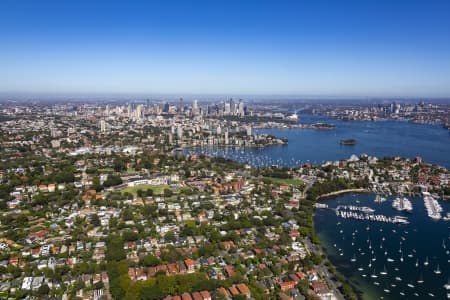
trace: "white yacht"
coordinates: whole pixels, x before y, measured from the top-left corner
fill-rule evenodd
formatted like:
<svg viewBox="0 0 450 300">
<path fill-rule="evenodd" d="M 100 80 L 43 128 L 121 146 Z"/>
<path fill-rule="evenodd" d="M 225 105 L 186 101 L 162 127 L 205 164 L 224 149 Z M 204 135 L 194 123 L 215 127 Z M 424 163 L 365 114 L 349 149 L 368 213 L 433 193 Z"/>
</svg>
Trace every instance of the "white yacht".
<svg viewBox="0 0 450 300">
<path fill-rule="evenodd" d="M 392 204 L 393 208 L 399 211 L 413 212 L 412 211 L 413 209 L 411 201 L 405 197 L 397 197 L 393 202 Z"/>
</svg>

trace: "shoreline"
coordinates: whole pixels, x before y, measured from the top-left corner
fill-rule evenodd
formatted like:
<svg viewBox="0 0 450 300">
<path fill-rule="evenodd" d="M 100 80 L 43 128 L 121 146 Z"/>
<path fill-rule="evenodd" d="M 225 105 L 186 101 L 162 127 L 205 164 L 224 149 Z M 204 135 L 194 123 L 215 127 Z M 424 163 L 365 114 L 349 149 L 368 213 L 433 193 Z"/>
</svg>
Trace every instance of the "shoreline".
<svg viewBox="0 0 450 300">
<path fill-rule="evenodd" d="M 370 191 L 366 189 L 362 188 L 356 188 L 354 189 L 346 189 L 323 194 L 317 197 L 316 200 L 317 201 L 332 197 L 337 196 L 348 193 L 369 193 Z"/>
<path fill-rule="evenodd" d="M 370 193 L 370 191 L 366 189 L 362 188 L 356 188 L 352 189 L 348 189 L 340 190 L 320 195 L 315 199 L 315 203 L 321 200 L 331 199 L 343 194 L 352 193 Z M 346 277 L 344 278 L 347 280 L 343 281 L 335 278 L 333 280 L 338 283 L 342 284 L 347 283 L 352 289 L 359 299 L 362 299 L 362 295 L 368 291 L 362 290 L 352 282 Z M 336 266 L 332 262 L 329 256 L 330 256 L 325 246 L 324 246 L 321 241 L 319 243 L 315 243 L 316 246 L 320 248 L 320 250 L 324 255 L 330 266 L 336 270 L 334 275 L 339 274 L 344 275 L 338 271 Z M 316 235 L 315 230 L 316 232 L 315 221 L 315 207 L 312 216 L 312 222 L 313 222 L 312 226 L 314 231 L 314 235 Z M 330 271 L 330 268 L 327 269 Z"/>
</svg>

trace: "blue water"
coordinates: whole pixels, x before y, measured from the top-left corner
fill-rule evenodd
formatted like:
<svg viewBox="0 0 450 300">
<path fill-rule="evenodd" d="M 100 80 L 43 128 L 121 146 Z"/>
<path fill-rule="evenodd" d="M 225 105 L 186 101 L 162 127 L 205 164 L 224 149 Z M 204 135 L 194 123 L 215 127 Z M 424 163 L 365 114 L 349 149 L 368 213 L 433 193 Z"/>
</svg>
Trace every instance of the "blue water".
<svg viewBox="0 0 450 300">
<path fill-rule="evenodd" d="M 350 205 L 367 206 L 376 209 L 376 214 L 383 214 L 388 216 L 403 215 L 408 217 L 410 224 L 406 225 L 400 225 L 372 222 L 365 220 L 344 219 L 337 216 L 333 210 L 315 209 L 315 228 L 332 263 L 359 289 L 364 292 L 363 299 L 376 299 L 382 297 L 386 299 L 447 299 L 444 287 L 450 275 L 450 250 L 449 221 L 434 221 L 428 217 L 421 197 L 410 197 L 414 208 L 413 214 L 402 214 L 391 207 L 393 196 L 383 203 L 374 203 L 375 196 L 371 194 L 347 194 L 323 202 L 334 208 L 338 205 Z M 450 203 L 439 201 L 445 213 L 450 211 Z M 439 275 L 434 273 L 438 264 L 442 273 Z M 375 257 L 377 261 L 372 261 L 372 267 L 368 267 L 370 260 Z M 423 265 L 427 256 L 429 260 L 429 266 Z M 424 280 L 423 284 L 416 282 L 421 276 Z M 387 275 L 379 274 L 386 267 Z M 400 262 L 401 248 L 404 260 Z M 386 258 L 392 258 L 395 262 L 388 262 Z M 355 254 L 356 262 L 350 262 Z M 375 273 L 377 278 L 370 277 Z M 415 287 L 408 287 L 410 283 Z M 435 297 L 431 296 L 427 293 L 432 293 Z M 446 248 L 442 247 L 444 241 Z M 358 268 L 365 269 L 360 272 Z M 418 267 L 415 266 L 418 259 Z M 368 239 L 372 248 L 369 247 Z M 400 277 L 401 281 L 395 280 Z"/>
<path fill-rule="evenodd" d="M 450 135 L 448 130 L 436 125 L 426 125 L 414 124 L 404 121 L 350 122 L 340 121 L 325 117 L 308 115 L 300 115 L 300 122 L 308 124 L 319 122 L 324 122 L 336 125 L 336 129 L 330 130 L 298 129 L 271 129 L 255 130 L 255 132 L 268 133 L 278 137 L 286 137 L 289 141 L 288 145 L 259 148 L 204 148 L 185 151 L 189 153 L 201 153 L 229 158 L 258 166 L 279 165 L 296 166 L 307 162 L 314 163 L 321 163 L 325 161 L 344 159 L 348 158 L 353 154 L 366 154 L 379 157 L 390 156 L 399 156 L 411 158 L 420 156 L 427 162 L 441 165 L 450 168 Z M 340 145 L 339 140 L 353 138 L 359 142 L 355 145 L 351 146 Z"/>
</svg>

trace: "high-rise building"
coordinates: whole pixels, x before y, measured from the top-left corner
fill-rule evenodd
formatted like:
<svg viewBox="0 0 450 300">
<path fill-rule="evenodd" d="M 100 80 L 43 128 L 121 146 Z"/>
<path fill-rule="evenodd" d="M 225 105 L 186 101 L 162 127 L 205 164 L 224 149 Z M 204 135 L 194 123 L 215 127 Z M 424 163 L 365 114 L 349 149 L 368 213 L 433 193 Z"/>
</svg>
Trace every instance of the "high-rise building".
<svg viewBox="0 0 450 300">
<path fill-rule="evenodd" d="M 100 131 L 104 133 L 105 131 L 106 133 L 106 124 L 105 120 L 102 119 L 100 122 Z"/>
<path fill-rule="evenodd" d="M 225 102 L 224 114 L 226 115 L 230 115 L 231 113 L 231 109 L 230 102 Z"/>
<path fill-rule="evenodd" d="M 246 131 L 247 136 L 251 136 L 252 134 L 252 127 L 251 126 L 247 126 Z"/>
<path fill-rule="evenodd" d="M 169 112 L 170 106 L 168 102 L 165 102 L 163 106 L 163 111 L 164 113 L 168 113 Z"/>
<path fill-rule="evenodd" d="M 238 107 L 238 115 L 243 116 L 244 116 L 245 112 L 244 111 L 244 101 L 243 103 L 242 99 L 240 99 Z"/>
<path fill-rule="evenodd" d="M 236 113 L 236 104 L 232 98 L 230 100 L 230 113 L 231 115 L 235 115 Z"/>
<path fill-rule="evenodd" d="M 227 146 L 229 143 L 229 133 L 227 128 L 226 127 L 224 134 L 224 141 Z"/>
<path fill-rule="evenodd" d="M 178 110 L 180 114 L 182 114 L 184 110 L 183 102 L 183 98 L 181 97 L 180 96 L 179 103 L 179 110 Z"/>
<path fill-rule="evenodd" d="M 195 99 L 193 100 L 192 113 L 195 115 L 197 115 L 199 111 L 198 108 L 198 104 L 197 99 Z"/>
<path fill-rule="evenodd" d="M 132 114 L 132 107 L 131 103 L 128 103 L 127 112 L 129 118 L 131 118 Z"/>
<path fill-rule="evenodd" d="M 182 139 L 183 135 L 183 130 L 181 126 L 180 125 L 177 129 L 177 135 L 178 139 Z"/>
</svg>

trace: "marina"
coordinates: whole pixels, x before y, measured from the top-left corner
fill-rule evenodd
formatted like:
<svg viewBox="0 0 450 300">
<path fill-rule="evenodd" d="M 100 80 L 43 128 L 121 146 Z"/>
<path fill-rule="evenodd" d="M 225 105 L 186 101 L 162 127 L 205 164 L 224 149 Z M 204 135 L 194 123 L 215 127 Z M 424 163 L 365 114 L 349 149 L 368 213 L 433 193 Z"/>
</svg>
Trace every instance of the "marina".
<svg viewBox="0 0 450 300">
<path fill-rule="evenodd" d="M 348 218 L 360 220 L 365 220 L 373 222 L 381 222 L 397 224 L 408 224 L 409 222 L 406 217 L 400 216 L 395 216 L 391 217 L 379 214 L 357 213 L 359 212 L 340 210 L 336 209 L 336 215 L 342 218 L 346 219 Z"/>
<path fill-rule="evenodd" d="M 415 208 L 413 212 L 398 216 L 400 220 L 408 220 L 405 224 L 366 219 L 366 215 L 383 216 L 384 220 L 391 220 L 396 217 L 395 212 L 392 208 L 392 203 L 397 196 L 387 197 L 386 201 L 374 204 L 374 194 L 346 194 L 320 203 L 326 203 L 326 208 L 316 209 L 316 218 L 320 218 L 321 222 L 316 222 L 316 229 L 324 247 L 332 262 L 351 282 L 358 289 L 365 292 L 361 295 L 363 299 L 446 299 L 450 284 L 447 280 L 449 276 L 450 255 L 447 249 L 449 241 L 448 226 L 447 222 L 435 222 L 429 217 L 422 197 L 412 196 L 408 199 Z M 450 207 L 448 203 L 438 202 L 443 211 L 448 211 Z"/>
<path fill-rule="evenodd" d="M 435 220 L 438 220 L 442 218 L 441 214 L 442 212 L 442 208 L 437 200 L 431 196 L 431 194 L 427 192 L 423 192 L 424 199 L 424 203 L 429 217 Z M 448 220 L 448 218 L 445 219 Z"/>
<path fill-rule="evenodd" d="M 405 197 L 398 197 L 393 201 L 392 206 L 393 208 L 399 211 L 401 211 L 412 212 L 413 208 L 411 202 Z"/>
</svg>

